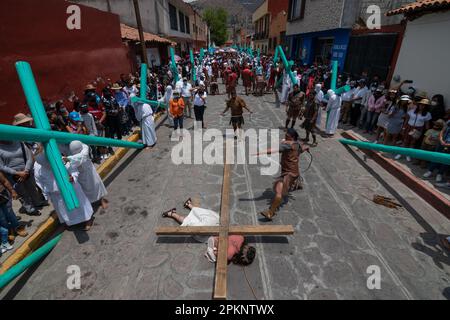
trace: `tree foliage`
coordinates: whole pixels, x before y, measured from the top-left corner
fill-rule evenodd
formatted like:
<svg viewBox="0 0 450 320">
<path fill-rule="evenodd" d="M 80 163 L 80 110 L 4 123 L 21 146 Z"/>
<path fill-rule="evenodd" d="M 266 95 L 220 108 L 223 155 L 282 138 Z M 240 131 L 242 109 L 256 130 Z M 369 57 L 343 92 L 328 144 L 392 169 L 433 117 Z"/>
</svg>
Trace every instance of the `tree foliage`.
<svg viewBox="0 0 450 320">
<path fill-rule="evenodd" d="M 213 9 L 211 8 L 206 8 L 203 14 L 203 18 L 207 24 L 210 30 L 211 36 L 211 42 L 213 42 L 219 46 L 223 45 L 227 40 L 227 24 L 228 14 L 226 10 L 222 8 Z"/>
</svg>

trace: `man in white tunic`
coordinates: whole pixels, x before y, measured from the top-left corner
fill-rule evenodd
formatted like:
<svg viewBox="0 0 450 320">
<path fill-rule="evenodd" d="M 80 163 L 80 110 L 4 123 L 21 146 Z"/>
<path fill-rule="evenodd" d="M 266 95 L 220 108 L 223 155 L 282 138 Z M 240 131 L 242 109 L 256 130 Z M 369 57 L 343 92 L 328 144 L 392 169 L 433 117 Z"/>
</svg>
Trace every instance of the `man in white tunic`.
<svg viewBox="0 0 450 320">
<path fill-rule="evenodd" d="M 316 126 L 318 128 L 320 128 L 321 124 L 322 112 L 322 103 L 324 98 L 324 94 L 322 90 L 322 85 L 320 84 L 316 84 L 315 89 L 316 94 L 315 97 L 315 103 L 317 104 L 318 108 L 318 113 L 317 117 Z"/>
<path fill-rule="evenodd" d="M 171 85 L 168 85 L 165 90 L 165 92 L 164 96 L 160 99 L 158 101 L 165 104 L 166 108 L 168 123 L 169 126 L 172 127 L 174 126 L 173 118 L 170 113 L 169 110 L 169 105 L 170 101 L 173 97 L 173 89 Z"/>
<path fill-rule="evenodd" d="M 137 120 L 141 123 L 142 142 L 148 149 L 153 148 L 156 144 L 157 138 L 155 130 L 154 125 L 153 111 L 150 105 L 140 102 L 133 102 L 133 106 Z"/>
<path fill-rule="evenodd" d="M 78 182 L 81 186 L 85 194 L 91 203 L 92 204 L 101 201 L 101 205 L 103 209 L 107 209 L 107 200 L 103 198 L 107 195 L 107 191 L 89 156 L 89 147 L 79 141 L 72 141 L 69 146 L 71 155 L 66 158 L 73 170 L 77 170 L 79 173 L 78 178 Z"/>
<path fill-rule="evenodd" d="M 329 136 L 333 136 L 336 132 L 338 125 L 340 117 L 341 103 L 341 97 L 337 95 L 336 94 L 333 90 L 328 90 L 327 95 L 328 93 L 328 98 L 327 111 L 329 114 L 328 119 L 326 125 L 326 134 Z"/>
<path fill-rule="evenodd" d="M 58 187 L 49 163 L 43 151 L 36 156 L 35 177 L 36 181 L 41 188 L 44 194 L 52 203 L 57 213 L 60 223 L 64 223 L 68 226 L 76 225 L 85 222 L 85 231 L 88 231 L 91 227 L 93 223 L 93 209 L 89 200 L 83 191 L 81 186 L 78 182 L 79 173 L 71 168 L 69 166 L 69 175 L 71 178 L 74 189 L 80 205 L 79 207 L 69 212 L 66 207 Z"/>
<path fill-rule="evenodd" d="M 288 100 L 288 97 L 291 89 L 291 85 L 292 83 L 289 74 L 284 69 L 283 73 L 282 92 L 281 91 L 280 102 L 283 104 L 287 104 Z"/>
</svg>

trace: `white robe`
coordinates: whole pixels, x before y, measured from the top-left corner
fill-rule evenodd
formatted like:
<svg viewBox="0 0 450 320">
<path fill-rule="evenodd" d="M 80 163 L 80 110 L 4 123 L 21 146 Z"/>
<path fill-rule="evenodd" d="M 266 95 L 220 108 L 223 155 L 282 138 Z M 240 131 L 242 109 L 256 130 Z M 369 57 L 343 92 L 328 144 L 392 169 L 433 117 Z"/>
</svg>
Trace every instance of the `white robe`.
<svg viewBox="0 0 450 320">
<path fill-rule="evenodd" d="M 284 70 L 283 76 L 282 93 L 281 91 L 280 102 L 282 103 L 286 103 L 288 100 L 289 94 L 291 90 L 291 85 L 292 83 L 289 74 L 285 71 Z"/>
<path fill-rule="evenodd" d="M 107 195 L 107 191 L 104 185 L 102 180 L 98 174 L 92 162 L 89 157 L 89 147 L 83 143 L 83 148 L 81 152 L 70 156 L 68 158 L 70 161 L 70 165 L 73 170 L 78 170 L 79 173 L 78 178 L 78 182 L 81 186 L 85 194 L 91 203 L 95 202 L 101 199 Z"/>
<path fill-rule="evenodd" d="M 186 217 L 181 225 L 183 227 L 191 227 L 195 226 L 199 227 L 204 226 L 219 226 L 220 222 L 220 218 L 219 214 L 211 210 L 202 208 L 194 207 L 190 212 L 188 216 Z M 207 236 L 193 236 L 193 238 L 199 242 L 207 242 L 209 237 Z"/>
<path fill-rule="evenodd" d="M 326 134 L 331 134 L 329 135 L 335 134 L 338 126 L 340 116 L 341 104 L 341 97 L 334 94 L 329 99 L 327 107 L 327 112 L 329 112 L 328 120 L 326 124 Z"/>
<path fill-rule="evenodd" d="M 72 184 L 75 190 L 76 195 L 79 201 L 80 207 L 69 212 L 66 207 L 49 164 L 46 159 L 43 164 L 36 162 L 34 168 L 35 177 L 36 181 L 41 188 L 44 194 L 51 202 L 57 213 L 60 223 L 64 223 L 69 226 L 75 225 L 84 222 L 89 221 L 92 217 L 93 213 L 93 209 L 88 199 L 82 190 L 81 185 L 77 182 L 79 173 L 69 168 L 69 174 L 74 178 L 74 182 Z"/>
<path fill-rule="evenodd" d="M 150 105 L 146 104 L 139 103 L 135 103 L 133 106 L 137 120 L 141 122 L 141 128 L 143 144 L 147 146 L 152 146 L 157 142 L 157 138 L 154 126 L 153 111 Z"/>
<path fill-rule="evenodd" d="M 158 101 L 163 103 L 166 105 L 166 109 L 168 117 L 167 116 L 169 126 L 174 126 L 174 123 L 173 118 L 169 111 L 169 107 L 170 101 L 173 97 L 173 90 L 171 86 L 167 86 L 165 92 L 164 96 L 160 99 Z"/>
<path fill-rule="evenodd" d="M 319 128 L 320 128 L 321 124 L 322 112 L 322 102 L 324 98 L 324 94 L 322 90 L 320 90 L 317 94 L 316 92 L 315 101 L 318 106 L 319 106 L 318 111 L 318 113 L 316 123 L 316 127 Z"/>
</svg>

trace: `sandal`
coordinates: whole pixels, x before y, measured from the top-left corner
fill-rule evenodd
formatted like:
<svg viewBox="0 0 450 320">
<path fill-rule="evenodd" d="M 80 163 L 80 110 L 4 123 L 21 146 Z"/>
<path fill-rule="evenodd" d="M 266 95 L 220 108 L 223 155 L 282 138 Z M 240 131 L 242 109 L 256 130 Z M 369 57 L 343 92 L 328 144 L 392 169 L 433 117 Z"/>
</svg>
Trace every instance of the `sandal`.
<svg viewBox="0 0 450 320">
<path fill-rule="evenodd" d="M 189 199 L 185 201 L 184 206 L 184 208 L 190 210 L 189 206 L 188 208 L 189 202 L 192 206 L 192 200 L 190 197 Z"/>
<path fill-rule="evenodd" d="M 164 218 L 168 218 L 172 216 L 172 214 L 176 212 L 176 208 L 174 208 L 172 209 L 162 213 L 162 217 Z"/>
</svg>

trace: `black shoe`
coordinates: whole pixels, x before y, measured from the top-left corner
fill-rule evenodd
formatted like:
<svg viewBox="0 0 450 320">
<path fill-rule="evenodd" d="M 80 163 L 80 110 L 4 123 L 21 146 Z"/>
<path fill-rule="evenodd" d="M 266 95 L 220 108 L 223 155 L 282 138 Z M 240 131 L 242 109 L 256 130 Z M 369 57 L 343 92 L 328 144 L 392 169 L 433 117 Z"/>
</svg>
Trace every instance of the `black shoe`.
<svg viewBox="0 0 450 320">
<path fill-rule="evenodd" d="M 28 213 L 29 216 L 40 216 L 43 214 L 38 210 L 33 211 L 32 213 Z"/>
</svg>

